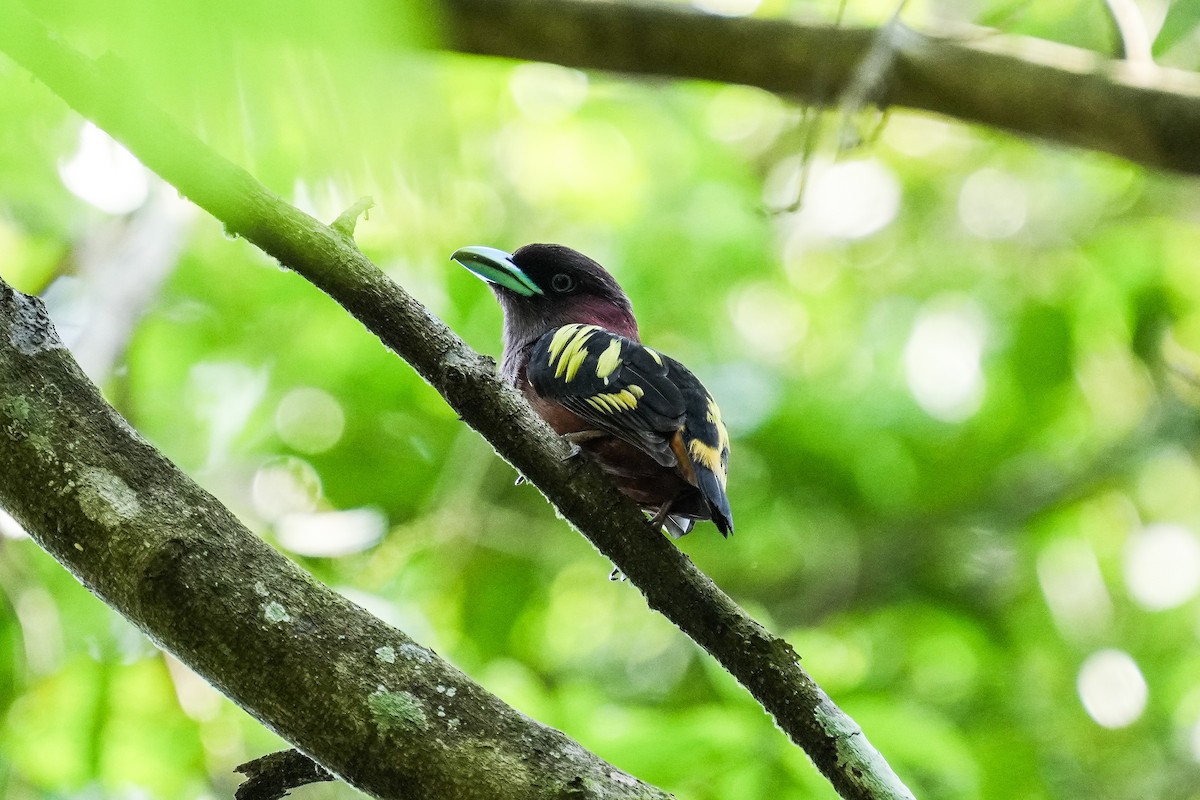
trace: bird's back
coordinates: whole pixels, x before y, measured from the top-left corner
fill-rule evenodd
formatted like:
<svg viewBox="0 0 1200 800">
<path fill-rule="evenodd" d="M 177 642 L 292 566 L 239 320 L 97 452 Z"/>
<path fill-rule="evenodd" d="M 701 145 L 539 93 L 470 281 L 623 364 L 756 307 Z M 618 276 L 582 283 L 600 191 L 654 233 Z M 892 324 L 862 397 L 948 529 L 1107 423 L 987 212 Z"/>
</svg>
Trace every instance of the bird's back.
<svg viewBox="0 0 1200 800">
<path fill-rule="evenodd" d="M 530 352 L 525 372 L 535 409 L 561 433 L 600 432 L 626 446 L 594 439 L 586 449 L 615 477 L 636 478 L 623 484 L 624 491 L 645 507 L 659 508 L 669 504 L 671 514 L 693 519 L 712 519 L 724 535 L 732 531 L 732 516 L 725 490 L 729 440 L 716 403 L 690 369 L 638 342 L 594 325 L 578 323 L 559 327 L 540 337 Z"/>
</svg>

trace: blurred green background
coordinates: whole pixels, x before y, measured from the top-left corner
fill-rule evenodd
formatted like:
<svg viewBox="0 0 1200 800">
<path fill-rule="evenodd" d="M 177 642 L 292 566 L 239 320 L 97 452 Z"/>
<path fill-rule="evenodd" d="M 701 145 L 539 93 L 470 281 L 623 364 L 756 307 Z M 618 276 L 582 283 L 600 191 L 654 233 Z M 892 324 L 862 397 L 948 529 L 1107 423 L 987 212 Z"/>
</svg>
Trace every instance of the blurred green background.
<svg viewBox="0 0 1200 800">
<path fill-rule="evenodd" d="M 362 194 L 377 202 L 357 234 L 364 251 L 479 350 L 498 356 L 500 315 L 489 290 L 446 259 L 460 245 L 562 241 L 604 262 L 632 295 L 646 341 L 692 366 L 720 401 L 733 436 L 730 492 L 739 530 L 729 542 L 705 524 L 679 545 L 736 600 L 793 644 L 812 673 L 922 798 L 1200 798 L 1200 415 L 1200 184 L 1093 153 L 1069 150 L 900 110 L 842 120 L 745 87 L 634 79 L 438 52 L 436 9 L 377 0 L 190 4 L 56 0 L 36 12 L 87 53 L 119 52 L 163 107 L 277 192 L 328 222 Z M 137 429 L 265 538 L 332 586 L 442 653 L 502 698 L 640 777 L 690 799 L 833 798 L 833 791 L 745 693 L 625 584 L 608 582 L 609 566 L 404 365 L 320 293 L 199 212 L 3 56 L 0 63 L 0 277 L 45 298 L 63 337 L 112 402 Z M 283 744 L 107 609 L 0 514 L 0 797 L 229 798 L 236 765 Z M 920 29 L 973 21 L 1109 53 L 1112 33 L 1101 2 L 926 1 L 908 3 L 903 19 Z M 1200 68 L 1199 2 L 1143 5 L 1162 63 Z M 833 2 L 729 0 L 704 6 L 727 13 L 834 20 Z M 846 2 L 845 23 L 877 24 L 895 10 L 889 2 Z M 844 126 L 875 134 L 849 153 L 835 147 Z M 303 788 L 296 798 L 356 797 L 344 785 Z"/>
</svg>

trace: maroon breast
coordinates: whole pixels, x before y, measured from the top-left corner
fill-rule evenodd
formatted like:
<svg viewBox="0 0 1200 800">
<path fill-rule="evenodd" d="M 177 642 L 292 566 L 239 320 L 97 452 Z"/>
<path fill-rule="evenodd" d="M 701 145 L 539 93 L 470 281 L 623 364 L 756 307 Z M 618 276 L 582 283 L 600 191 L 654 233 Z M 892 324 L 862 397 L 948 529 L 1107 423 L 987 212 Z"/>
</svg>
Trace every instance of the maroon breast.
<svg viewBox="0 0 1200 800">
<path fill-rule="evenodd" d="M 710 515 L 699 491 L 683 475 L 677 467 L 665 467 L 656 462 L 650 455 L 633 445 L 613 436 L 604 436 L 580 443 L 582 450 L 607 473 L 622 492 L 644 508 L 656 510 L 666 502 L 676 499 L 672 506 L 672 513 L 699 519 L 708 519 Z M 522 390 L 534 410 L 560 435 L 595 430 L 588 422 L 560 404 L 546 400 L 536 394 L 527 382 L 523 382 Z"/>
</svg>

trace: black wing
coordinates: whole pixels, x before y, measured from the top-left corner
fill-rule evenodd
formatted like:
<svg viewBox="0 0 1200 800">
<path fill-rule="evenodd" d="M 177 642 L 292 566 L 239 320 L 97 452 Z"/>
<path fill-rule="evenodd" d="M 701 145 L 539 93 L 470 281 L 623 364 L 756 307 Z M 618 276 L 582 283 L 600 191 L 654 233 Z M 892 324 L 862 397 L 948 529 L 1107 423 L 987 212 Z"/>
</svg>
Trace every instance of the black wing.
<svg viewBox="0 0 1200 800">
<path fill-rule="evenodd" d="M 710 509 L 714 521 L 724 535 L 732 531 L 732 517 L 725 489 L 730 441 L 717 404 L 696 377 L 680 363 L 634 341 L 592 325 L 570 324 L 547 333 L 534 344 L 526 374 L 537 394 L 561 404 L 601 430 L 642 449 L 665 467 L 678 466 L 681 454 L 671 446 L 680 445 L 689 463 L 682 466 L 682 473 L 691 475 Z"/>
<path fill-rule="evenodd" d="M 561 404 L 600 429 L 643 450 L 664 466 L 675 466 L 678 460 L 670 445 L 671 437 L 684 426 L 687 408 L 683 394 L 672 378 L 669 360 L 641 344 L 593 325 L 569 324 L 548 333 L 535 342 L 527 368 L 527 377 L 538 394 Z"/>
</svg>

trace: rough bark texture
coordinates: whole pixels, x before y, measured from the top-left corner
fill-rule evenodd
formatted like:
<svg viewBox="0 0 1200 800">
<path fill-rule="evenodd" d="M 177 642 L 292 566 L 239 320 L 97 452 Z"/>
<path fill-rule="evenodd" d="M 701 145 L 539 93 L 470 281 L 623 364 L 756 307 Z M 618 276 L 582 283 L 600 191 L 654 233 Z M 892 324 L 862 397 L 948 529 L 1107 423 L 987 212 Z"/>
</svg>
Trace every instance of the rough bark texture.
<svg viewBox="0 0 1200 800">
<path fill-rule="evenodd" d="M 846 89 L 861 82 L 860 69 L 881 37 L 890 57 L 882 60 L 885 71 L 868 76 L 866 103 L 922 109 L 1019 133 L 1115 154 L 1141 164 L 1200 174 L 1200 75 L 1108 59 L 1096 53 L 1046 41 L 1012 37 L 975 29 L 956 37 L 926 35 L 897 24 L 878 29 L 843 28 L 776 19 L 719 17 L 681 5 L 630 3 L 611 0 L 441 0 L 446 13 L 446 46 L 466 52 L 550 62 L 572 67 L 746 84 L 816 103 L 837 105 Z"/>
<path fill-rule="evenodd" d="M 87 381 L 55 334 L 40 302 L 0 284 L 0 502 L 48 552 L 74 573 L 82 583 L 272 729 L 363 790 L 385 798 L 546 798 L 666 798 L 670 796 L 619 771 L 563 735 L 516 712 L 429 650 L 322 585 L 244 528 L 223 506 L 139 437 Z"/>
<path fill-rule="evenodd" d="M 238 766 L 235 770 L 245 775 L 247 779 L 238 787 L 234 800 L 278 800 L 289 795 L 291 790 L 306 785 L 335 779 L 332 774 L 297 750 L 293 749 L 272 753 Z"/>
<path fill-rule="evenodd" d="M 167 118 L 114 60 L 92 61 L 58 44 L 15 0 L 0 0 L 0 47 L 214 217 L 325 291 L 429 381 L 455 410 L 531 482 L 643 593 L 649 606 L 663 613 L 744 685 L 846 798 L 912 797 L 860 730 L 802 669 L 792 647 L 763 629 L 645 520 L 594 466 L 579 459 L 563 461 L 568 449 L 514 391 L 494 378 L 494 363 L 478 355 L 360 253 L 344 231 L 325 226 L 292 207 Z M 400 770 L 406 780 L 459 763 L 459 750 L 445 749 L 441 765 L 398 764 L 394 753 L 408 754 L 401 734 L 421 723 L 442 726 L 431 714 L 438 698 L 427 693 L 433 682 L 398 656 L 394 665 L 370 664 L 370 675 L 392 676 L 365 706 L 340 706 L 314 686 L 279 679 L 279 668 L 330 673 L 327 654 L 309 640 L 373 657 L 378 647 L 390 646 L 397 655 L 410 643 L 379 623 L 361 619 L 362 631 L 346 630 L 347 642 L 304 629 L 317 615 L 299 611 L 302 601 L 338 614 L 360 613 L 265 547 L 246 551 L 251 569 L 280 571 L 263 597 L 252 584 L 216 590 L 205 581 L 221 582 L 228 556 L 215 536 L 173 537 L 174 526 L 191 515 L 213 515 L 226 528 L 237 523 L 222 512 L 195 511 L 188 503 L 212 499 L 193 490 L 183 494 L 155 492 L 173 515 L 160 520 L 164 547 L 95 558 L 108 562 L 87 573 L 99 579 L 108 570 L 126 570 L 126 559 L 136 554 L 151 588 L 183 605 L 141 614 L 142 597 L 132 598 L 133 615 L 165 646 L 177 651 L 215 684 L 230 686 L 225 670 L 238 667 L 220 633 L 231 615 L 251 614 L 264 643 L 249 641 L 248 691 L 230 695 L 254 709 L 263 721 L 319 761 L 347 778 L 353 770 Z M 1 499 L 37 530 L 52 530 L 58 521 L 36 515 L 46 485 L 61 485 L 63 474 L 49 467 Z M 171 468 L 163 459 L 141 462 L 131 474 L 115 469 L 126 457 L 118 451 L 108 469 L 144 504 L 142 488 L 162 486 L 156 471 Z M 514 781 L 525 775 L 498 741 L 477 745 L 479 758 Z M 347 739 L 322 730 L 311 741 L 291 728 L 326 713 L 342 713 Z M 74 546 L 48 545 L 67 565 L 74 565 Z M 541 752 L 550 768 L 559 745 L 545 745 Z M 311 710 L 279 684 L 300 688 Z M 292 649 L 264 650 L 265 642 L 291 643 Z M 451 671 L 448 685 L 461 686 L 466 677 Z M 73 493 L 54 507 L 79 505 Z M 412 687 L 391 672 L 404 667 Z M 112 540 L 112 528 L 97 534 Z M 289 619 L 271 622 L 283 611 Z"/>
</svg>

